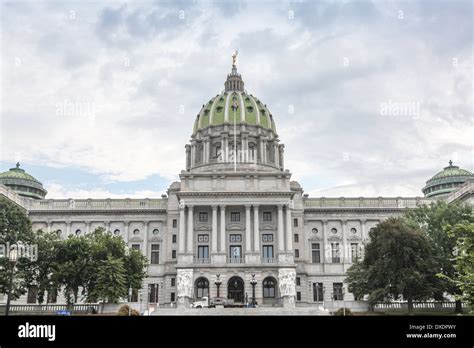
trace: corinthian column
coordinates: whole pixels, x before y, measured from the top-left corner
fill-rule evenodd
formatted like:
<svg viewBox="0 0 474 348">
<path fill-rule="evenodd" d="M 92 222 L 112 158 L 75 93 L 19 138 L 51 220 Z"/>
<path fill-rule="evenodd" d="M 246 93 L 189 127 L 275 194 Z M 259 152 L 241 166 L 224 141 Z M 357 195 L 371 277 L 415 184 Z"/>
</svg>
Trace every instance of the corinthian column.
<svg viewBox="0 0 474 348">
<path fill-rule="evenodd" d="M 284 230 L 283 217 L 283 213 L 282 208 L 283 210 L 283 206 L 282 204 L 278 204 L 278 224 L 277 228 L 278 238 L 278 251 L 283 253 L 284 249 Z"/>
<path fill-rule="evenodd" d="M 193 221 L 194 223 L 193 211 L 193 207 L 192 205 L 188 205 L 188 222 L 187 241 L 187 253 L 193 253 L 193 246 L 194 230 L 194 226 Z"/>
<path fill-rule="evenodd" d="M 225 205 L 221 205 L 220 208 L 221 215 L 220 222 L 220 252 L 226 252 L 225 245 L 226 238 L 225 237 L 226 233 L 225 214 L 225 210 L 226 206 Z"/>
<path fill-rule="evenodd" d="M 245 243 L 246 247 L 245 251 L 247 252 L 251 252 L 251 220 L 250 222 L 251 217 L 250 208 L 251 210 L 251 205 L 245 205 L 246 213 L 246 218 L 245 216 L 246 221 L 246 225 L 245 234 L 246 241 Z"/>
<path fill-rule="evenodd" d="M 218 244 L 217 241 L 217 232 L 218 234 L 217 227 L 217 205 L 213 205 L 212 208 L 212 225 L 211 240 L 212 238 L 211 247 L 211 251 L 212 253 L 216 253 Z"/>
<path fill-rule="evenodd" d="M 286 249 L 289 253 L 293 251 L 293 243 L 292 234 L 293 236 L 292 229 L 292 215 L 290 205 L 287 205 L 286 208 Z"/>
<path fill-rule="evenodd" d="M 260 248 L 259 244 L 260 240 L 259 223 L 259 206 L 257 205 L 253 205 L 254 213 L 254 237 L 253 235 L 254 241 L 254 251 L 260 254 Z"/>
<path fill-rule="evenodd" d="M 182 204 L 179 208 L 179 222 L 178 239 L 179 237 L 178 244 L 178 252 L 180 253 L 184 253 L 185 251 L 185 208 Z"/>
</svg>

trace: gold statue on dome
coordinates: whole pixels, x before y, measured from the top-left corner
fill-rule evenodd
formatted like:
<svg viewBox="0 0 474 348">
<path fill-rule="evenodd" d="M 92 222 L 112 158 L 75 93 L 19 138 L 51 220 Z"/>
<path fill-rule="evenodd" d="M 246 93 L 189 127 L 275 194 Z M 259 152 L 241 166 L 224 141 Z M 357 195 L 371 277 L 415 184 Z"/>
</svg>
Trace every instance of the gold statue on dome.
<svg viewBox="0 0 474 348">
<path fill-rule="evenodd" d="M 234 67 L 236 67 L 236 61 L 238 53 L 237 49 L 232 55 L 233 64 L 231 65 Z"/>
</svg>

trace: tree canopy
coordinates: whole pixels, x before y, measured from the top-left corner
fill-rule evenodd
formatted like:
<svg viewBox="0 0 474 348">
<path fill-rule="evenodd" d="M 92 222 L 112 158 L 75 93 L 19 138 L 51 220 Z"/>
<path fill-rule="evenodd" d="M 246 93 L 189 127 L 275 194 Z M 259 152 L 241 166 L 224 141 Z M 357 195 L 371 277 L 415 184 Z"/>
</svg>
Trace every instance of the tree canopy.
<svg viewBox="0 0 474 348">
<path fill-rule="evenodd" d="M 437 267 L 430 243 L 422 232 L 407 225 L 399 218 L 391 218 L 375 226 L 369 234 L 370 240 L 365 249 L 364 258 L 356 263 L 348 270 L 346 279 L 349 291 L 353 292 L 357 298 L 367 295 L 370 303 L 381 302 L 387 302 L 403 298 L 408 301 L 409 312 L 413 311 L 413 300 L 424 300 L 433 297 L 436 290 L 436 280 Z"/>
</svg>

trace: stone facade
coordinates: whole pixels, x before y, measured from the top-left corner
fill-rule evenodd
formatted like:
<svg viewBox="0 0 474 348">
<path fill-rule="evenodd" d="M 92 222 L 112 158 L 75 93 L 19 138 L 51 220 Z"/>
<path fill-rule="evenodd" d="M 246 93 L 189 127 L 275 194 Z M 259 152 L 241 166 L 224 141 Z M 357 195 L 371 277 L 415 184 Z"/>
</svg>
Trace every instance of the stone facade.
<svg viewBox="0 0 474 348">
<path fill-rule="evenodd" d="M 20 196 L 5 186 L 0 186 L 0 193 L 25 209 L 33 223 L 33 228 L 59 232 L 62 237 L 87 234 L 100 226 L 123 238 L 131 248 L 138 248 L 148 257 L 147 277 L 143 285 L 144 295 L 141 299 L 144 305 L 152 303 L 164 306 L 189 306 L 190 302 L 202 296 L 231 298 L 236 302 L 245 302 L 251 299 L 254 289 L 256 301 L 262 305 L 287 307 L 321 305 L 328 302 L 344 300 L 346 306 L 356 302 L 344 283 L 344 275 L 355 257 L 362 252 L 370 230 L 381 221 L 423 203 L 431 202 L 430 198 L 375 197 L 371 198 L 311 198 L 304 194 L 301 186 L 291 179 L 291 174 L 284 164 L 284 145 L 280 144 L 273 118 L 254 96 L 251 101 L 243 90 L 243 81 L 234 66 L 219 100 L 218 96 L 208 103 L 208 113 L 203 109 L 198 116 L 189 144 L 185 148 L 185 169 L 179 175 L 180 181 L 172 183 L 162 199 L 66 199 L 60 200 L 44 199 L 36 200 Z M 446 199 L 472 201 L 473 181 L 468 181 L 450 194 Z M 217 121 L 219 112 L 223 112 L 222 123 Z M 198 118 L 207 116 L 211 119 L 205 122 Z M 26 295 L 16 302 L 26 302 Z M 256 280 L 255 290 L 251 283 L 252 278 Z M 217 110 L 220 102 L 225 109 Z M 270 123 L 264 121 L 264 113 Z"/>
</svg>

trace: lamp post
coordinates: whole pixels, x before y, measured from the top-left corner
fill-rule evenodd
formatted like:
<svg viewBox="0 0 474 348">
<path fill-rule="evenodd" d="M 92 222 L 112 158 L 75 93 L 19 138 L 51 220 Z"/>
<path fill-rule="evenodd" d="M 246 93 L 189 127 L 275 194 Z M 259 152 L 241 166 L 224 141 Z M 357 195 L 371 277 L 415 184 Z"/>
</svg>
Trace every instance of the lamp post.
<svg viewBox="0 0 474 348">
<path fill-rule="evenodd" d="M 250 283 L 252 286 L 252 307 L 256 306 L 255 305 L 255 287 L 257 283 L 257 280 L 255 278 L 255 274 L 252 274 L 252 278 L 250 282 Z"/>
<path fill-rule="evenodd" d="M 6 308 L 5 316 L 9 316 L 10 304 L 12 295 L 13 287 L 13 279 L 15 266 L 18 259 L 18 252 L 16 248 L 12 249 L 14 250 L 10 250 L 9 255 L 9 259 L 11 266 L 11 270 L 10 275 L 8 292 Z"/>
<path fill-rule="evenodd" d="M 215 284 L 217 288 L 217 297 L 220 297 L 220 293 L 219 288 L 220 290 L 220 284 L 221 286 L 222 282 L 220 278 L 220 274 L 217 274 L 216 277 Z"/>
</svg>

